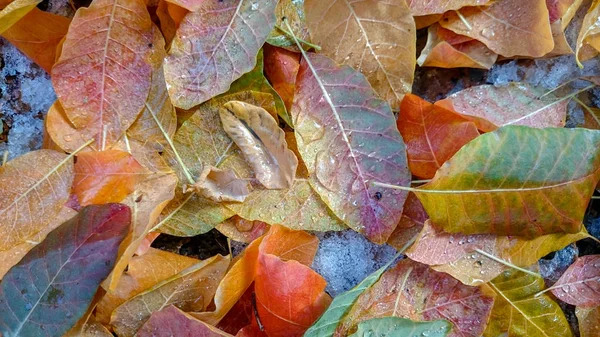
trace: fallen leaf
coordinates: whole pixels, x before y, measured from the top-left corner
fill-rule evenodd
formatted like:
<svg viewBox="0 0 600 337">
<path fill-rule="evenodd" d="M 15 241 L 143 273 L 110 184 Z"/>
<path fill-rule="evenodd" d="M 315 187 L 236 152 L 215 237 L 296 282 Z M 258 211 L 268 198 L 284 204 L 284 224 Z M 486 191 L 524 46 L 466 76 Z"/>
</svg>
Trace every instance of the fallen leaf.
<svg viewBox="0 0 600 337">
<path fill-rule="evenodd" d="M 321 52 L 338 63 L 350 65 L 364 74 L 379 96 L 386 100 L 393 106 L 398 105 L 405 93 L 410 93 L 414 76 L 416 47 L 416 31 L 415 24 L 408 7 L 403 1 L 387 0 L 370 0 L 366 1 L 346 0 L 305 0 L 306 20 L 313 42 L 322 47 Z"/>
<path fill-rule="evenodd" d="M 417 30 L 428 27 L 433 24 L 437 23 L 443 16 L 443 14 L 431 14 L 433 15 L 415 16 L 413 17 L 415 21 L 416 27 Z"/>
<path fill-rule="evenodd" d="M 80 205 L 85 206 L 92 204 L 98 204 L 116 202 L 120 202 L 128 195 L 134 191 L 137 184 L 144 180 L 147 173 L 143 167 L 129 153 L 117 150 L 108 150 L 99 152 L 90 152 L 82 153 L 77 156 L 77 161 L 74 166 L 75 175 L 73 185 L 73 192 L 78 198 Z"/>
<path fill-rule="evenodd" d="M 60 211 L 69 198 L 70 191 L 73 180 L 73 157 L 51 150 L 38 150 L 27 153 L 8 162 L 0 168 L 0 225 L 0 251 L 7 251 L 21 244 L 30 237 L 44 228 Z"/>
<path fill-rule="evenodd" d="M 569 100 L 550 94 L 546 95 L 539 89 L 524 83 L 514 82 L 504 86 L 482 85 L 468 88 L 452 95 L 434 104 L 457 112 L 475 123 L 481 131 L 489 132 L 506 125 L 522 125 L 539 128 L 552 127 L 564 127 Z"/>
<path fill-rule="evenodd" d="M 115 289 L 107 291 L 107 293 L 99 302 L 96 309 L 95 315 L 99 322 L 109 325 L 111 315 L 115 309 L 128 300 L 162 281 L 170 278 L 189 267 L 201 262 L 200 260 L 152 248 L 150 248 L 147 253 L 142 256 L 136 256 L 130 259 L 128 268 L 118 280 L 118 285 Z"/>
<path fill-rule="evenodd" d="M 258 324 L 253 324 L 256 320 L 254 314 L 254 308 L 255 298 L 254 287 L 252 284 L 236 303 L 216 326 L 218 328 L 231 334 L 235 334 L 238 337 L 245 332 L 239 332 L 247 327 L 254 326 L 258 327 Z M 247 332 L 250 329 L 246 329 Z"/>
<path fill-rule="evenodd" d="M 250 193 L 249 184 L 246 180 L 239 178 L 233 170 L 221 170 L 214 167 L 206 166 L 200 176 L 196 183 L 187 187 L 185 192 L 193 191 L 215 202 L 227 201 L 232 202 L 243 202 Z"/>
<path fill-rule="evenodd" d="M 463 37 L 451 31 L 441 27 L 439 24 L 434 24 L 428 27 L 428 34 L 427 43 L 421 54 L 417 60 L 417 64 L 422 67 L 458 68 L 462 67 L 486 69 L 491 69 L 499 56 L 490 50 L 482 43 L 476 40 L 469 38 L 465 42 Z"/>
<path fill-rule="evenodd" d="M 367 337 L 372 336 L 374 332 L 376 335 L 387 336 L 420 337 L 424 336 L 437 337 L 446 337 L 452 328 L 452 324 L 448 321 L 442 320 L 427 322 L 416 322 L 408 319 L 396 317 L 385 317 L 381 318 L 375 318 L 359 323 L 357 331 L 349 337 Z"/>
<path fill-rule="evenodd" d="M 431 179 L 442 165 L 449 159 L 463 146 L 477 137 L 479 133 L 474 123 L 447 109 L 430 103 L 413 94 L 407 94 L 402 101 L 397 124 L 399 130 L 406 145 L 409 167 L 413 175 L 425 179 Z"/>
<path fill-rule="evenodd" d="M 219 112 L 223 128 L 240 149 L 256 174 L 256 178 L 268 189 L 282 189 L 291 187 L 295 178 L 298 160 L 293 152 L 287 148 L 284 131 L 280 129 L 273 117 L 263 108 L 239 101 L 230 101 L 222 106 Z"/>
<path fill-rule="evenodd" d="M 156 10 L 156 16 L 158 17 L 160 25 L 160 29 L 165 39 L 166 44 L 169 46 L 175 36 L 179 23 L 174 20 L 169 13 L 168 8 L 171 4 L 164 0 L 159 0 Z"/>
<path fill-rule="evenodd" d="M 42 67 L 46 72 L 50 73 L 51 69 L 55 62 L 56 52 L 56 48 L 59 42 L 66 34 L 71 20 L 62 16 L 42 11 L 34 7 L 30 12 L 1 34 L 3 38 L 5 38 L 36 63 Z"/>
<path fill-rule="evenodd" d="M 135 190 L 123 200 L 123 204 L 129 206 L 134 214 L 133 221 L 133 231 L 131 241 L 119 258 L 111 274 L 103 286 L 108 290 L 114 291 L 123 272 L 138 249 L 153 227 L 161 212 L 174 196 L 174 190 L 178 181 L 174 174 L 160 174 L 151 176 L 137 185 Z"/>
<path fill-rule="evenodd" d="M 292 112 L 298 148 L 309 171 L 311 184 L 323 200 L 335 214 L 350 227 L 365 234 L 374 243 L 385 243 L 399 221 L 406 193 L 372 186 L 370 182 L 376 180 L 397 185 L 408 186 L 410 179 L 402 138 L 395 125 L 395 119 L 388 104 L 377 97 L 363 75 L 347 66 L 339 67 L 329 58 L 315 54 L 306 54 L 302 61 L 298 77 Z"/>
<path fill-rule="evenodd" d="M 256 62 L 256 55 L 265 41 L 275 22 L 274 12 L 276 1 L 266 0 L 259 3 L 245 0 L 202 1 L 196 11 L 186 15 L 178 29 L 164 66 L 168 91 L 174 105 L 183 109 L 187 109 L 204 102 L 216 95 L 227 91 L 232 82 L 253 68 Z"/>
<path fill-rule="evenodd" d="M 150 89 L 152 67 L 149 58 L 153 51 L 153 26 L 144 3 L 139 0 L 126 1 L 118 0 L 94 0 L 89 8 L 80 8 L 74 16 L 65 40 L 60 58 L 52 70 L 52 83 L 68 119 L 75 128 L 86 135 L 85 139 L 96 138 L 96 147 L 103 149 L 117 141 L 133 123 L 143 108 Z"/>
<path fill-rule="evenodd" d="M 163 308 L 172 304 L 185 311 L 202 311 L 206 310 L 212 299 L 218 284 L 225 273 L 229 264 L 229 258 L 217 255 L 189 267 L 177 274 L 147 289 L 128 300 L 115 309 L 111 316 L 111 324 L 119 337 L 133 337 L 153 312 L 159 311 Z"/>
<path fill-rule="evenodd" d="M 435 14 L 442 14 L 446 12 L 461 9 L 462 7 L 473 6 L 481 6 L 486 5 L 491 2 L 488 0 L 427 0 L 407 0 L 412 16 L 419 16 Z"/>
<path fill-rule="evenodd" d="M 250 71 L 246 73 L 232 83 L 228 91 L 224 95 L 230 95 L 238 92 L 251 91 L 266 93 L 271 94 L 275 102 L 275 107 L 277 111 L 277 115 L 272 117 L 274 117 L 277 121 L 277 116 L 281 117 L 286 123 L 291 126 L 291 118 L 288 112 L 289 109 L 284 102 L 277 91 L 274 89 L 266 78 L 264 72 L 264 62 L 263 49 L 260 49 L 258 53 L 255 67 Z M 264 46 L 268 46 L 266 43 Z"/>
<path fill-rule="evenodd" d="M 405 245 L 421 231 L 428 216 L 419 200 L 414 193 L 410 192 L 409 193 L 404 206 L 402 216 L 396 228 L 389 238 L 387 243 L 398 250 Z"/>
<path fill-rule="evenodd" d="M 574 54 L 574 52 L 570 46 L 565 33 L 562 27 L 563 27 L 562 22 L 558 21 L 551 24 L 551 29 L 554 42 L 554 49 L 544 57 L 551 57 L 570 54 Z"/>
<path fill-rule="evenodd" d="M 250 243 L 266 233 L 270 227 L 268 223 L 256 220 L 254 221 L 247 220 L 236 215 L 228 219 L 224 222 L 216 226 L 217 230 L 229 238 L 233 240 L 246 243 Z"/>
<path fill-rule="evenodd" d="M 472 287 L 464 285 L 446 274 L 433 271 L 428 266 L 406 259 L 401 261 L 393 268 L 384 273 L 378 282 L 361 294 L 336 331 L 336 336 L 342 336 L 355 331 L 359 323 L 373 318 L 395 316 L 409 318 L 413 320 L 430 321 L 444 319 L 453 323 L 452 331 L 448 336 L 480 336 L 484 330 L 494 302 L 494 294 L 485 288 Z"/>
<path fill-rule="evenodd" d="M 40 0 L 15 0 L 8 3 L 6 7 L 2 8 L 0 11 L 0 34 L 2 34 L 8 29 L 24 17 L 28 13 L 35 8 L 37 4 L 41 2 Z"/>
<path fill-rule="evenodd" d="M 560 337 L 573 336 L 566 319 L 558 304 L 545 294 L 537 297 L 533 296 L 544 288 L 544 282 L 542 278 L 514 270 L 507 270 L 488 284 L 497 294 L 492 311 L 489 322 L 483 336 L 490 337 L 505 334 L 510 336 L 526 333 L 527 336 Z"/>
<path fill-rule="evenodd" d="M 264 74 L 283 101 L 287 110 L 290 111 L 292 106 L 295 88 L 296 79 L 300 64 L 300 55 L 282 48 L 273 47 L 266 43 L 264 47 Z M 283 0 L 278 3 L 281 4 Z"/>
<path fill-rule="evenodd" d="M 160 311 L 154 312 L 137 333 L 136 336 L 143 337 L 168 337 L 172 336 L 185 337 L 226 337 L 231 335 L 192 317 L 171 304 Z"/>
<path fill-rule="evenodd" d="M 514 0 L 493 1 L 488 7 L 468 7 L 461 9 L 457 12 L 453 11 L 447 12 L 440 21 L 441 26 L 458 34 L 470 37 L 482 42 L 492 51 L 505 57 L 521 56 L 530 57 L 540 57 L 550 52 L 554 47 L 548 12 L 545 0 L 532 0 L 528 1 Z"/>
<path fill-rule="evenodd" d="M 80 147 L 88 141 L 85 137 L 87 136 L 74 127 L 68 119 L 64 110 L 59 100 L 56 100 L 49 109 L 46 115 L 45 126 L 52 142 L 61 149 L 67 152 L 72 152 Z"/>
<path fill-rule="evenodd" d="M 290 188 L 281 190 L 261 190 L 255 189 L 246 199 L 243 203 L 228 204 L 225 206 L 245 219 L 263 221 L 270 224 L 280 224 L 292 229 L 301 230 L 315 230 L 319 231 L 342 230 L 347 228 L 344 224 L 327 206 L 321 199 L 307 179 L 296 179 Z"/>
<path fill-rule="evenodd" d="M 600 330 L 600 306 L 592 308 L 587 308 L 575 307 L 575 313 L 578 321 L 580 334 L 581 337 L 597 337 Z"/>
<path fill-rule="evenodd" d="M 583 20 L 582 27 L 577 38 L 576 49 L 576 60 L 579 66 L 583 68 L 581 62 L 593 57 L 597 56 L 600 51 L 600 22 L 598 22 L 598 17 L 600 17 L 600 0 L 594 0 L 586 15 Z"/>
<path fill-rule="evenodd" d="M 578 307 L 587 308 L 600 306 L 600 255 L 587 255 L 578 258 L 568 268 L 554 285 L 550 288 L 553 295 L 557 298 L 564 302 Z"/>
<path fill-rule="evenodd" d="M 22 260 L 5 275 L 0 287 L 0 331 L 5 337 L 20 336 L 61 336 L 73 326 L 86 311 L 101 282 L 110 272 L 115 262 L 119 245 L 130 230 L 131 213 L 128 207 L 119 203 L 85 207 L 79 214 L 50 233 L 43 242 L 28 252 Z"/>
<path fill-rule="evenodd" d="M 575 233 L 580 230 L 583 217 L 592 193 L 600 177 L 600 157 L 593 152 L 600 144 L 600 133 L 592 130 L 547 128 L 537 129 L 521 126 L 507 126 L 478 137 L 458 151 L 454 157 L 442 166 L 432 181 L 415 190 L 433 224 L 447 232 L 468 234 L 487 233 L 502 235 L 518 235 L 531 238 L 546 234 L 566 232 Z"/>
<path fill-rule="evenodd" d="M 546 4 L 549 12 L 550 23 L 554 23 L 558 21 L 562 21 L 562 30 L 564 30 L 571 21 L 574 16 L 584 0 L 546 0 Z"/>
<path fill-rule="evenodd" d="M 284 18 L 290 26 L 292 31 L 297 38 L 310 42 L 310 35 L 307 27 L 306 26 L 304 7 L 304 1 L 288 0 L 279 0 L 275 9 L 276 21 L 279 26 L 276 26 L 270 33 L 267 39 L 267 43 L 274 46 L 285 48 L 292 51 L 298 51 L 297 46 L 293 38 L 288 34 L 282 31 L 281 28 L 287 29 L 287 26 L 283 22 Z M 303 47 L 307 49 L 312 46 L 305 44 Z"/>
<path fill-rule="evenodd" d="M 76 211 L 68 207 L 64 206 L 56 216 L 42 229 L 31 237 L 30 237 L 22 243 L 6 251 L 0 251 L 0 280 L 8 272 L 10 268 L 17 264 L 27 253 L 45 239 L 48 234 L 63 223 L 69 220 L 77 214 Z"/>
</svg>

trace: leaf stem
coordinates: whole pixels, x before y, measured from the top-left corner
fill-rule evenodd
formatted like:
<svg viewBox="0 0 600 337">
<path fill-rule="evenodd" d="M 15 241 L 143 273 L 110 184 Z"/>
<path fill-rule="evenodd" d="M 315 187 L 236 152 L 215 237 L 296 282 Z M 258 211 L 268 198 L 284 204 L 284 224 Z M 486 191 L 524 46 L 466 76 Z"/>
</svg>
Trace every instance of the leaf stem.
<svg viewBox="0 0 600 337">
<path fill-rule="evenodd" d="M 455 10 L 456 13 L 459 18 L 462 22 L 467 28 L 470 32 L 472 29 L 472 27 L 466 19 L 460 12 L 461 11 Z"/>
<path fill-rule="evenodd" d="M 424 184 L 432 181 L 430 180 L 432 179 L 427 179 L 423 180 L 415 180 L 411 181 L 411 184 Z"/>
<path fill-rule="evenodd" d="M 403 280 L 401 286 L 398 291 L 398 295 L 396 299 L 392 316 L 396 316 L 396 312 L 398 307 L 399 301 L 403 291 L 406 285 L 407 280 L 413 269 L 413 267 L 410 267 L 405 274 L 403 278 Z"/>
<path fill-rule="evenodd" d="M 0 166 L 4 166 L 7 162 L 8 160 L 9 151 L 7 150 L 5 152 L 4 150 L 2 161 L 2 165 Z"/>
<path fill-rule="evenodd" d="M 320 52 L 321 48 L 319 45 L 317 45 L 309 42 L 299 38 L 294 35 L 291 31 L 292 29 L 291 28 L 287 22 L 286 18 L 283 18 L 282 21 L 283 23 L 284 21 L 290 30 L 290 31 L 289 31 L 278 25 L 275 25 L 275 28 L 279 29 L 281 31 L 286 35 L 291 38 L 295 40 L 295 42 L 299 41 L 303 44 L 308 46 Z"/>
<path fill-rule="evenodd" d="M 183 161 L 173 143 L 170 137 L 162 125 L 162 124 L 158 119 L 156 115 L 150 106 L 146 103 L 146 107 L 152 116 L 160 130 L 173 152 L 187 179 L 190 184 L 194 184 L 195 181 L 189 172 L 189 170 Z"/>
<path fill-rule="evenodd" d="M 479 249 L 474 249 L 474 251 L 484 256 L 497 262 L 512 268 L 536 277 L 542 277 L 539 274 L 534 272 L 517 266 L 509 262 L 499 258 L 484 251 Z"/>
</svg>

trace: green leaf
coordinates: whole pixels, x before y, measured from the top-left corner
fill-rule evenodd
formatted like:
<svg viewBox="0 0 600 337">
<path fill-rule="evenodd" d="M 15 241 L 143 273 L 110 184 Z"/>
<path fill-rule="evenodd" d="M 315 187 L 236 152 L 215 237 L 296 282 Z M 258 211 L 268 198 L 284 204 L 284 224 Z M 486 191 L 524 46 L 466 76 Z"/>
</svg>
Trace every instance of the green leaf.
<svg viewBox="0 0 600 337">
<path fill-rule="evenodd" d="M 257 56 L 256 66 L 250 71 L 231 84 L 229 91 L 225 95 L 226 95 L 249 90 L 272 94 L 275 101 L 275 105 L 278 115 L 290 126 L 292 126 L 292 122 L 283 101 L 279 95 L 270 84 L 264 75 L 264 64 L 263 49 L 261 48 Z"/>
<path fill-rule="evenodd" d="M 439 169 L 432 181 L 414 191 L 423 204 L 433 224 L 447 232 L 468 234 L 489 233 L 504 235 L 521 235 L 531 238 L 546 234 L 563 232 L 576 233 L 580 231 L 584 214 L 594 189 L 600 177 L 600 132 L 596 130 L 552 128 L 538 129 L 522 126 L 506 126 L 493 132 L 482 135 L 466 145 Z"/>
<path fill-rule="evenodd" d="M 381 318 L 375 318 L 359 323 L 357 331 L 349 337 L 397 336 L 408 337 L 445 337 L 450 332 L 452 325 L 448 321 L 442 320 L 423 322 L 415 322 L 408 319 L 396 317 L 385 317 Z"/>
<path fill-rule="evenodd" d="M 129 207 L 121 204 L 105 204 L 85 207 L 79 214 L 50 233 L 44 241 L 27 253 L 23 259 L 6 274 L 0 286 L 0 334 L 4 337 L 29 336 L 60 337 L 72 327 L 85 313 L 103 279 L 107 277 L 114 265 L 120 244 L 130 231 L 131 213 Z"/>
</svg>

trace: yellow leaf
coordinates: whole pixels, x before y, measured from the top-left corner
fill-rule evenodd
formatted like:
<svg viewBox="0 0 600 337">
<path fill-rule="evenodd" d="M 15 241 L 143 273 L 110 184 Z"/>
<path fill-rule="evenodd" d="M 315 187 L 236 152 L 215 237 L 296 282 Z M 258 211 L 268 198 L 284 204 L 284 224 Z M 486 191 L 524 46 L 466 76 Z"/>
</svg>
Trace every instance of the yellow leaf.
<svg viewBox="0 0 600 337">
<path fill-rule="evenodd" d="M 5 7 L 0 11 L 0 34 L 4 33 L 8 29 L 22 18 L 34 8 L 35 8 L 37 4 L 41 2 L 41 0 L 14 0 Z"/>
</svg>

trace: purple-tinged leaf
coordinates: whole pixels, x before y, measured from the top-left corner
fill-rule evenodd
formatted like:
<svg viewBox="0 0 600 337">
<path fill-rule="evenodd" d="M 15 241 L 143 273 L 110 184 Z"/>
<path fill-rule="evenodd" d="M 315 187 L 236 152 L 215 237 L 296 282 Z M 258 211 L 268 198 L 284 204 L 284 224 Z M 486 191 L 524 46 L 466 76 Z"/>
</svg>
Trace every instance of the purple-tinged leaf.
<svg viewBox="0 0 600 337">
<path fill-rule="evenodd" d="M 553 286 L 551 292 L 559 299 L 566 303 L 580 307 L 592 307 L 600 305 L 600 255 L 588 255 L 579 258 L 570 266 Z"/>
</svg>

